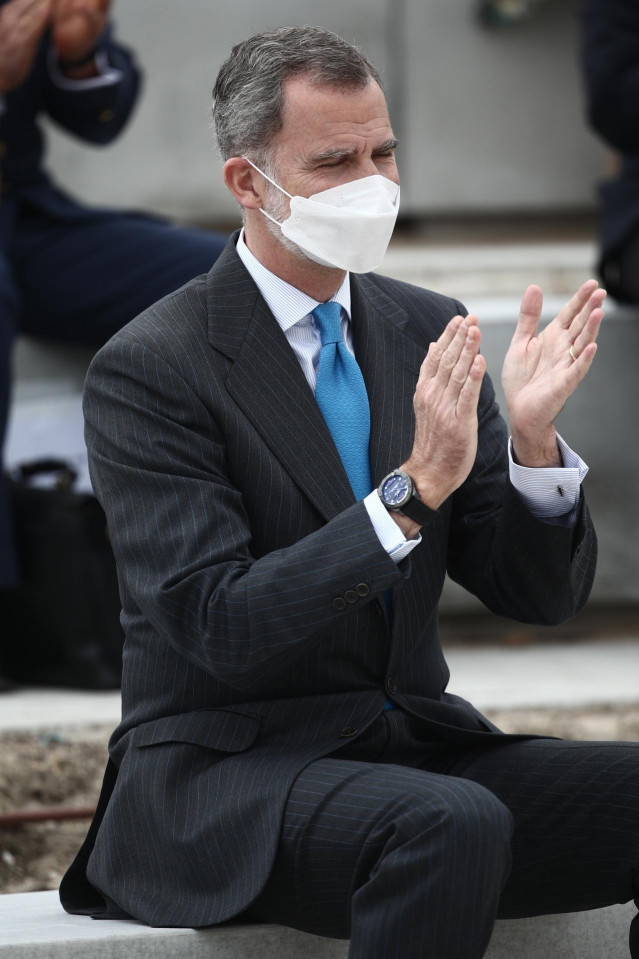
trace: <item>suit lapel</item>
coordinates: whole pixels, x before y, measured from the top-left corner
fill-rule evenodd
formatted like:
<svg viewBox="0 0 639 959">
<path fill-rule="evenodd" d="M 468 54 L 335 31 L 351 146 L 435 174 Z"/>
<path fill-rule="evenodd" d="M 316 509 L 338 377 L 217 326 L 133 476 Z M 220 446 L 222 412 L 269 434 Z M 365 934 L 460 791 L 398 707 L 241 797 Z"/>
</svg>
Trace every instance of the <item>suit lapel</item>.
<svg viewBox="0 0 639 959">
<path fill-rule="evenodd" d="M 370 461 L 373 482 L 376 486 L 385 475 L 402 463 L 409 456 L 413 440 L 413 397 L 420 367 L 424 354 L 404 332 L 409 322 L 408 315 L 369 278 L 351 276 L 352 309 L 355 352 L 362 371 L 368 392 L 371 411 Z"/>
<path fill-rule="evenodd" d="M 337 450 L 298 362 L 283 333 L 238 256 L 233 237 L 207 278 L 207 302 L 210 343 L 234 361 L 226 383 L 229 394 L 250 420 L 283 466 L 327 521 L 355 502 L 350 484 Z M 412 445 L 413 429 L 412 401 L 423 353 L 404 332 L 408 324 L 408 315 L 368 277 L 351 277 L 352 313 L 355 352 L 366 383 L 371 411 L 370 468 L 374 485 L 408 456 Z"/>
<path fill-rule="evenodd" d="M 299 364 L 283 333 L 238 256 L 232 239 L 209 275 L 207 285 L 209 340 L 214 347 L 234 360 L 226 384 L 229 394 L 256 428 L 273 453 L 325 519 L 329 520 L 354 503 L 354 497 L 340 457 Z"/>
</svg>

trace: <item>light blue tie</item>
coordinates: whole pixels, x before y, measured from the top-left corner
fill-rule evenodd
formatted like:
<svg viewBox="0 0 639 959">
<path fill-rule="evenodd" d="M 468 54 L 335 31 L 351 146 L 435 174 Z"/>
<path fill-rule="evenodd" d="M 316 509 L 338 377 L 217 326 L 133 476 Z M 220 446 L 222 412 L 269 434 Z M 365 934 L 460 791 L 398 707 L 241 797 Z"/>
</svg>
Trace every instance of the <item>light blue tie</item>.
<svg viewBox="0 0 639 959">
<path fill-rule="evenodd" d="M 316 387 L 316 400 L 332 436 L 349 479 L 355 498 L 359 501 L 371 492 L 372 488 L 369 457 L 370 413 L 368 398 L 361 370 L 343 341 L 341 325 L 341 306 L 334 301 L 318 305 L 312 312 L 320 332 L 322 345 L 319 360 Z"/>
<path fill-rule="evenodd" d="M 322 345 L 320 354 L 316 386 L 316 400 L 332 436 L 348 476 L 356 500 L 363 499 L 372 489 L 369 455 L 370 423 L 370 409 L 365 385 L 360 368 L 343 341 L 341 325 L 341 307 L 337 302 L 322 303 L 312 311 L 320 332 Z M 392 615 L 391 591 L 385 591 L 384 598 L 390 619 Z M 397 709 L 393 700 L 388 698 L 384 709 Z"/>
</svg>

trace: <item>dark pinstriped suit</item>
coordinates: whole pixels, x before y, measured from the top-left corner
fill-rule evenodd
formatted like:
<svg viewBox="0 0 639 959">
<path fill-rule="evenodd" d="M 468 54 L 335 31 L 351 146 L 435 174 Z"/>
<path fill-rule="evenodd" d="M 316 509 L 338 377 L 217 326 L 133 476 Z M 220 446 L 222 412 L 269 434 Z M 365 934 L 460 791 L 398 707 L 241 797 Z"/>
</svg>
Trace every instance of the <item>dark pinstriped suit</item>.
<svg viewBox="0 0 639 959">
<path fill-rule="evenodd" d="M 302 769 L 326 768 L 313 761 L 378 738 L 381 722 L 401 739 L 411 722 L 425 741 L 466 747 L 523 738 L 503 736 L 469 704 L 444 692 L 449 677 L 438 639 L 437 605 L 446 569 L 495 611 L 519 619 L 553 624 L 575 613 L 588 596 L 595 565 L 596 541 L 583 498 L 574 528 L 543 523 L 530 515 L 506 480 L 506 435 L 488 379 L 482 388 L 478 456 L 469 479 L 442 508 L 421 544 L 398 568 L 382 549 L 362 503 L 355 503 L 334 445 L 295 356 L 237 255 L 232 239 L 214 269 L 143 313 L 113 338 L 94 359 L 86 383 L 87 440 L 95 489 L 106 510 L 120 577 L 125 632 L 123 718 L 111 741 L 111 761 L 99 811 L 87 841 L 61 887 L 64 907 L 108 918 L 128 914 L 155 925 L 201 926 L 225 920 L 248 906 L 264 887 L 275 856 L 287 796 Z M 375 275 L 352 277 L 353 341 L 371 402 L 371 469 L 374 483 L 406 457 L 412 445 L 412 396 L 425 350 L 460 306 L 450 299 Z M 381 716 L 391 676 L 401 711 Z M 393 589 L 394 628 L 388 629 L 381 599 L 386 589 Z M 484 789 L 469 783 L 486 808 L 497 802 Z M 333 601 L 349 592 L 350 603 L 339 611 Z M 511 831 L 506 810 L 498 827 Z"/>
</svg>

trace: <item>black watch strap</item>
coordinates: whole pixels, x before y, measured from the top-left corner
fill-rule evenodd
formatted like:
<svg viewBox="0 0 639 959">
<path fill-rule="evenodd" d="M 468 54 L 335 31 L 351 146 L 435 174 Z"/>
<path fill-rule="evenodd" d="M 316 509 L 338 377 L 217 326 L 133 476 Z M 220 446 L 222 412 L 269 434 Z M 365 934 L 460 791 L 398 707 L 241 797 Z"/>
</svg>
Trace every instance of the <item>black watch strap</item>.
<svg viewBox="0 0 639 959">
<path fill-rule="evenodd" d="M 406 503 L 403 505 L 400 512 L 421 525 L 422 527 L 428 525 L 437 515 L 437 511 L 432 509 L 425 504 L 415 495 Z"/>
</svg>

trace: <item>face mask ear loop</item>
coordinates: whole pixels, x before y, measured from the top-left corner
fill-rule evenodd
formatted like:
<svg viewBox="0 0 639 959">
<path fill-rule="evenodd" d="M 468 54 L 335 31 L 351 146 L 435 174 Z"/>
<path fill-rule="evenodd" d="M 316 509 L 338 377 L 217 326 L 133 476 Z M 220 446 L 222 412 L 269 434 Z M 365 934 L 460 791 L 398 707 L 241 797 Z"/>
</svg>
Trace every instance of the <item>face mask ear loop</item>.
<svg viewBox="0 0 639 959">
<path fill-rule="evenodd" d="M 293 199 L 293 196 L 287 192 L 252 162 L 247 156 L 241 157 L 246 160 L 250 165 L 275 187 L 291 199 Z M 281 226 L 281 223 L 273 217 L 262 208 L 259 210 L 269 219 L 274 223 Z"/>
</svg>

